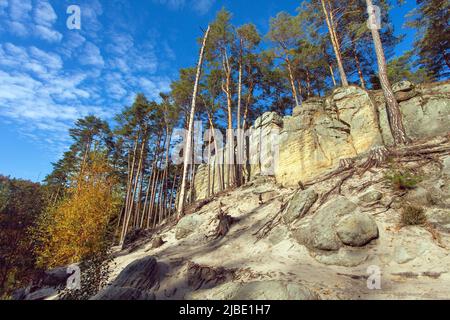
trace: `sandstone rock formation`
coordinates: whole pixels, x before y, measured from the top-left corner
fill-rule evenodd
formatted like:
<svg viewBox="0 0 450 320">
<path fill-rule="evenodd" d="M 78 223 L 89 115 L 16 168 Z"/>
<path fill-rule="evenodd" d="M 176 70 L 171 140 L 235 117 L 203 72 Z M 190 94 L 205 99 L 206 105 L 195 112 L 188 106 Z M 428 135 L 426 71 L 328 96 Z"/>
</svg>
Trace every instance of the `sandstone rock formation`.
<svg viewBox="0 0 450 320">
<path fill-rule="evenodd" d="M 413 138 L 424 138 L 406 147 L 388 149 L 398 153 L 406 149 L 416 151 L 425 145 L 435 146 L 431 157 L 418 157 L 404 164 L 419 172 L 421 179 L 416 186 L 399 191 L 386 182 L 386 174 L 392 170 L 390 161 L 360 172 L 354 170 L 345 183 L 337 184 L 342 176 L 328 175 L 344 159 L 356 156 L 353 166 L 366 160 L 365 154 L 374 146 L 389 143 L 390 135 L 387 125 L 381 92 L 367 92 L 355 86 L 338 89 L 329 97 L 311 99 L 293 110 L 292 116 L 282 118 L 273 113 L 265 114 L 256 121 L 257 134 L 252 137 L 257 150 L 268 150 L 274 140 L 258 140 L 261 136 L 271 137 L 272 130 L 279 130 L 283 141 L 276 167 L 261 160 L 261 151 L 252 154 L 256 163 L 246 167 L 246 184 L 216 195 L 181 219 L 177 225 L 164 228 L 157 233 L 165 242 L 163 246 L 155 246 L 149 242 L 136 250 L 116 257 L 117 269 L 112 279 L 118 275 L 106 297 L 131 297 L 137 299 L 412 299 L 444 299 L 450 297 L 450 253 L 450 129 L 448 119 L 450 114 L 449 83 L 416 86 L 409 83 L 400 83 L 395 86 L 395 94 L 403 94 L 401 105 L 405 123 Z M 158 285 L 153 280 L 146 283 L 144 290 L 135 280 L 117 285 L 117 279 L 135 276 L 127 270 L 129 263 L 143 257 L 157 257 L 160 275 Z M 404 202 L 419 204 L 429 221 L 422 225 L 401 226 Z M 199 199 L 208 194 L 207 177 L 209 169 L 226 171 L 226 167 L 204 165 L 197 171 L 195 191 Z M 218 210 L 222 210 L 236 220 L 222 238 L 211 237 L 216 227 Z M 376 266 L 382 274 L 382 290 L 370 290 L 366 284 L 371 268 Z M 326 174 L 332 178 L 310 180 Z M 152 269 L 146 277 L 155 279 Z M 213 182 L 218 184 L 215 170 Z M 272 169 L 273 175 L 263 175 Z"/>
<path fill-rule="evenodd" d="M 249 163 L 245 168 L 246 181 L 251 180 L 260 175 L 270 175 L 275 177 L 277 182 L 286 186 L 297 186 L 299 182 L 307 182 L 329 170 L 336 168 L 342 159 L 360 156 L 368 152 L 371 148 L 384 144 L 391 144 L 393 140 L 389 128 L 382 91 L 367 91 L 355 86 L 350 86 L 345 88 L 338 88 L 327 98 L 312 98 L 304 102 L 302 106 L 294 108 L 292 116 L 282 117 L 273 112 L 264 114 L 255 121 L 249 136 Z M 414 139 L 430 138 L 450 131 L 450 82 L 417 85 L 404 81 L 394 85 L 394 90 L 399 99 L 404 122 L 408 136 Z M 207 198 L 208 182 L 208 172 L 210 172 L 210 190 L 219 191 L 218 173 L 223 171 L 228 178 L 228 167 L 224 165 L 204 165 L 200 166 L 195 178 L 195 194 L 197 199 Z M 224 155 L 219 152 L 218 159 Z M 218 160 L 214 157 L 212 164 Z"/>
</svg>

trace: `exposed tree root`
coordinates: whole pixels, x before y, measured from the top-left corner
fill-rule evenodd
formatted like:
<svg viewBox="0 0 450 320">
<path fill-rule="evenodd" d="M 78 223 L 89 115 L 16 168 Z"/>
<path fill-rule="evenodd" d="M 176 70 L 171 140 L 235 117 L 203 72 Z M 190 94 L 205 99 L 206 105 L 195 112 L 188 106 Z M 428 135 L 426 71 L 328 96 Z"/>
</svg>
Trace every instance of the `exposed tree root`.
<svg viewBox="0 0 450 320">
<path fill-rule="evenodd" d="M 206 205 L 216 199 L 216 196 L 213 196 L 208 198 L 194 203 L 186 207 L 184 211 L 184 215 L 188 215 L 194 213 L 198 211 Z"/>
<path fill-rule="evenodd" d="M 237 220 L 226 213 L 222 210 L 223 205 L 220 201 L 219 208 L 219 213 L 216 215 L 215 219 L 211 220 L 210 224 L 214 222 L 215 221 L 219 220 L 219 222 L 213 234 L 206 237 L 208 238 L 212 237 L 215 240 L 224 237 L 228 232 L 231 226 L 231 225 Z"/>
<path fill-rule="evenodd" d="M 228 269 L 221 267 L 213 267 L 204 265 L 200 265 L 190 261 L 188 262 L 187 279 L 188 285 L 196 290 L 197 290 L 204 286 L 208 285 L 212 285 L 214 286 L 225 282 L 235 280 L 236 276 L 237 269 Z"/>
<path fill-rule="evenodd" d="M 346 180 L 347 180 L 353 176 L 355 172 L 355 170 L 351 170 L 341 177 L 340 178 L 336 184 L 330 189 L 326 192 L 321 195 L 320 198 L 319 203 L 319 207 L 326 203 L 331 195 L 336 194 L 341 194 L 342 188 L 342 186 Z"/>
<path fill-rule="evenodd" d="M 271 230 L 280 224 L 282 220 L 282 214 L 285 210 L 287 207 L 289 203 L 289 201 L 282 203 L 278 212 L 272 217 L 260 228 L 255 232 L 256 233 L 251 234 L 257 237 L 257 239 L 255 243 L 260 240 L 267 236 Z"/>
<path fill-rule="evenodd" d="M 374 216 L 384 213 L 388 211 L 392 208 L 392 205 L 396 199 L 400 198 L 407 194 L 407 192 L 405 192 L 398 194 L 394 195 L 388 203 L 384 206 L 384 210 L 371 214 Z"/>
<path fill-rule="evenodd" d="M 441 236 L 434 226 L 427 222 L 425 225 L 425 229 L 430 233 L 434 241 L 442 248 L 447 249 L 446 245 L 442 242 L 442 240 Z"/>
<path fill-rule="evenodd" d="M 311 186 L 333 179 L 337 179 L 337 182 L 327 191 L 321 194 L 319 198 L 318 204 L 311 213 L 316 212 L 320 207 L 328 201 L 331 195 L 336 194 L 341 194 L 344 183 L 356 173 L 360 178 L 367 172 L 373 172 L 372 169 L 377 168 L 389 168 L 389 163 L 417 162 L 416 166 L 412 168 L 416 170 L 430 163 L 436 163 L 442 166 L 438 156 L 450 154 L 450 137 L 444 137 L 436 142 L 430 143 L 424 143 L 418 142 L 415 144 L 393 148 L 389 148 L 382 146 L 373 147 L 365 158 L 359 159 L 341 159 L 337 169 L 305 184 L 305 186 Z M 357 187 L 355 191 L 360 192 L 372 185 L 382 182 L 385 178 L 366 182 L 362 185 Z M 396 197 L 395 195 L 390 203 L 384 207 L 384 211 L 376 213 L 375 215 L 388 211 Z M 351 190 L 355 190 L 354 186 Z"/>
<path fill-rule="evenodd" d="M 387 149 L 387 148 L 383 146 L 373 148 L 370 152 L 366 160 L 362 163 L 358 165 L 358 172 L 359 176 L 363 176 L 365 172 L 375 167 L 379 167 L 387 161 L 391 155 L 391 151 Z"/>
</svg>

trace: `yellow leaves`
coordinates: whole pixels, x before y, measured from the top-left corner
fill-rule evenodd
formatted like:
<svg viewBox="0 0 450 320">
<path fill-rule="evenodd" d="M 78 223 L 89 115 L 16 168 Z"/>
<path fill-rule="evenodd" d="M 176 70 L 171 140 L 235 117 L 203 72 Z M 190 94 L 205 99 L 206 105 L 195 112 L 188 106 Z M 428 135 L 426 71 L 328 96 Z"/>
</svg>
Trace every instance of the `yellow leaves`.
<svg viewBox="0 0 450 320">
<path fill-rule="evenodd" d="M 100 251 L 107 245 L 106 238 L 110 221 L 118 212 L 120 200 L 115 191 L 118 182 L 111 173 L 111 169 L 104 157 L 97 153 L 93 153 L 83 171 L 71 184 L 72 186 L 68 192 L 68 196 L 60 202 L 48 209 L 48 216 L 39 228 L 43 231 L 42 245 L 38 252 L 39 257 L 38 262 L 40 266 L 50 268 L 77 262 Z"/>
</svg>

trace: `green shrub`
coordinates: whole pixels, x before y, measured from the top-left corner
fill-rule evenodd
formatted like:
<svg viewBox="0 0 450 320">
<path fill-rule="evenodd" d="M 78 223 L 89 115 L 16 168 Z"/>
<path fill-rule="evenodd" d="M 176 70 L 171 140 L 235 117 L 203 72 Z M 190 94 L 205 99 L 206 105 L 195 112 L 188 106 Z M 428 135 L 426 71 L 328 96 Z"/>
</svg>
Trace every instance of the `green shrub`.
<svg viewBox="0 0 450 320">
<path fill-rule="evenodd" d="M 402 170 L 393 170 L 386 174 L 385 177 L 391 187 L 396 190 L 407 190 L 414 189 L 421 180 L 421 177 L 409 171 L 405 170 L 401 171 Z"/>
<path fill-rule="evenodd" d="M 426 223 L 427 219 L 423 208 L 416 206 L 408 204 L 406 204 L 403 208 L 401 212 L 401 223 L 403 226 L 414 225 L 421 225 Z"/>
</svg>

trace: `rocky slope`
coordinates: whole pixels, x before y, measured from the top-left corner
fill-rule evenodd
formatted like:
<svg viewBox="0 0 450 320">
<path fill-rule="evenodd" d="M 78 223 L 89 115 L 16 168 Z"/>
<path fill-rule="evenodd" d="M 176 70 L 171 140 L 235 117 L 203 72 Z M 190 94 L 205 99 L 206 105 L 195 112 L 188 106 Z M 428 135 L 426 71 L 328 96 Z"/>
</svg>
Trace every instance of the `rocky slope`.
<svg viewBox="0 0 450 320">
<path fill-rule="evenodd" d="M 256 120 L 249 132 L 249 159 L 250 165 L 246 166 L 245 179 L 249 181 L 261 174 L 273 175 L 278 183 L 288 186 L 297 186 L 299 182 L 306 183 L 326 171 L 337 167 L 341 159 L 361 156 L 376 146 L 393 143 L 387 119 L 384 97 L 381 91 L 367 91 L 355 86 L 350 86 L 345 88 L 337 88 L 327 98 L 312 98 L 305 101 L 302 106 L 294 108 L 291 116 L 282 117 L 274 112 L 264 114 Z M 431 138 L 449 131 L 450 107 L 450 82 L 415 85 L 407 81 L 403 81 L 392 86 L 399 102 L 407 135 L 413 139 L 422 139 Z M 208 198 L 208 181 L 210 185 L 209 189 L 219 190 L 219 172 L 223 172 L 227 181 L 228 167 L 216 163 L 224 163 L 217 159 L 223 159 L 225 150 L 211 160 L 211 165 L 200 165 L 195 178 L 195 195 L 197 199 Z"/>
<path fill-rule="evenodd" d="M 281 117 L 274 113 L 263 114 L 253 125 L 254 132 L 250 135 L 251 165 L 246 167 L 246 183 L 242 187 L 218 194 L 218 170 L 227 170 L 225 165 L 200 166 L 195 178 L 195 197 L 200 200 L 187 209 L 188 214 L 179 221 L 169 222 L 156 232 L 146 231 L 125 250 L 116 249 L 111 284 L 92 299 L 428 299 L 450 299 L 450 82 L 414 86 L 406 81 L 394 85 L 408 135 L 415 143 L 399 148 L 386 147 L 392 142 L 381 92 L 369 92 L 353 86 L 337 89 L 326 99 L 311 99 L 293 110 L 292 116 Z M 424 210 L 427 219 L 419 225 L 402 225 L 402 215 L 409 204 Z M 398 167 L 421 178 L 405 188 L 396 188 L 387 176 L 398 175 Z M 279 145 L 278 154 L 271 153 L 274 143 Z M 208 189 L 216 192 L 215 196 L 208 199 Z"/>
<path fill-rule="evenodd" d="M 302 188 L 284 187 L 273 178 L 260 176 L 238 189 L 221 194 L 178 222 L 169 225 L 126 251 L 117 252 L 116 267 L 111 278 L 117 278 L 112 285 L 93 299 L 118 298 L 151 299 L 448 299 L 450 295 L 450 142 L 448 136 L 420 142 L 411 148 L 419 150 L 424 146 L 431 146 L 433 160 L 411 161 L 406 164 L 423 178 L 418 185 L 406 191 L 395 191 L 384 179 L 390 165 L 371 168 L 360 175 L 356 173 L 346 178 L 339 189 L 333 188 L 343 177 L 338 175 Z M 417 226 L 400 226 L 401 212 L 407 202 L 424 208 L 428 222 Z M 219 223 L 218 213 L 231 215 L 233 222 L 225 236 L 216 238 L 215 232 Z M 379 290 L 368 284 L 375 278 L 379 270 L 381 280 Z"/>
</svg>

